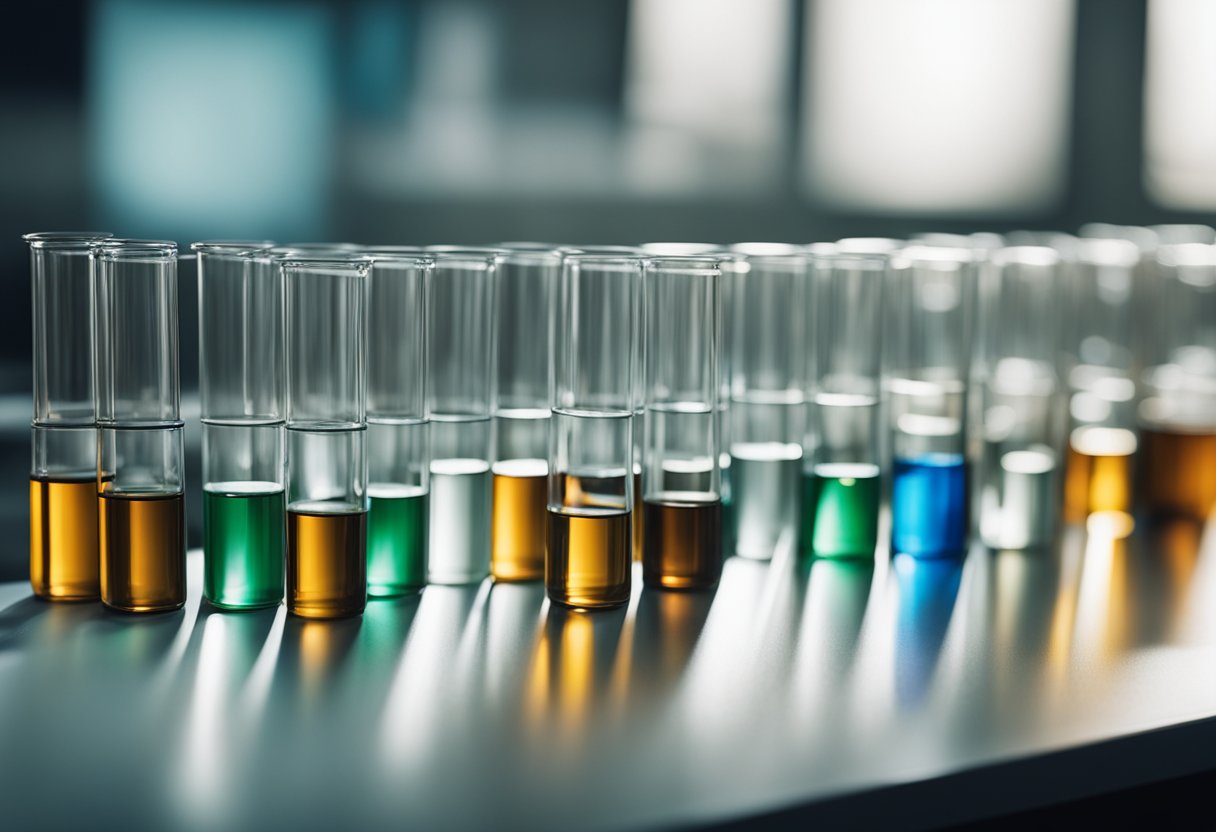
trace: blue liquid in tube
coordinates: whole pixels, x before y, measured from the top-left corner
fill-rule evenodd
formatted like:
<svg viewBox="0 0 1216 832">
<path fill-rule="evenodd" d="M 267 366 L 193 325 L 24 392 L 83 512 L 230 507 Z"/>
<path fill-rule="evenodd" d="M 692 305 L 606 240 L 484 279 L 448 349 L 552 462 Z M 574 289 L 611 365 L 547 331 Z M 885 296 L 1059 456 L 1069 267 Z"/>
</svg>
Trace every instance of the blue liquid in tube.
<svg viewBox="0 0 1216 832">
<path fill-rule="evenodd" d="M 896 459 L 894 465 L 892 503 L 892 547 L 894 552 L 921 557 L 937 557 L 963 554 L 966 541 L 966 478 L 964 458 L 961 454 L 931 453 L 910 459 Z"/>
</svg>

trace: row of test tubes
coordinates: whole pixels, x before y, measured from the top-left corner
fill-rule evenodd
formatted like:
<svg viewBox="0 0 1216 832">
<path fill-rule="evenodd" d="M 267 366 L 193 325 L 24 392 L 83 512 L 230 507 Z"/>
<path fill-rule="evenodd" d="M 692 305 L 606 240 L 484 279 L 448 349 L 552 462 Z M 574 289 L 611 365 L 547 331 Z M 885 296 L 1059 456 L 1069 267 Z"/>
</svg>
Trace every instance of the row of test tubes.
<svg viewBox="0 0 1216 832">
<path fill-rule="evenodd" d="M 1081 235 L 929 235 L 915 240 L 850 239 L 804 246 L 770 243 L 563 247 L 524 242 L 486 248 L 198 243 L 206 599 L 221 610 L 278 605 L 307 618 L 361 613 L 367 597 L 396 596 L 436 584 L 542 579 L 555 603 L 591 608 L 627 602 L 634 558 L 647 584 L 677 590 L 714 586 L 725 553 L 766 560 L 783 549 L 819 556 L 872 557 L 878 548 L 881 508 L 890 506 L 890 551 L 930 557 L 960 555 L 974 526 L 985 545 L 1007 549 L 1048 547 L 1064 519 L 1129 527 L 1134 500 L 1151 511 L 1203 517 L 1216 501 L 1216 249 L 1206 230 L 1092 227 Z M 173 245 L 68 234 L 30 235 L 35 295 L 35 411 L 31 489 L 31 576 L 37 595 L 66 599 L 97 597 L 123 611 L 171 609 L 185 602 L 182 443 L 177 374 L 176 249 Z"/>
</svg>

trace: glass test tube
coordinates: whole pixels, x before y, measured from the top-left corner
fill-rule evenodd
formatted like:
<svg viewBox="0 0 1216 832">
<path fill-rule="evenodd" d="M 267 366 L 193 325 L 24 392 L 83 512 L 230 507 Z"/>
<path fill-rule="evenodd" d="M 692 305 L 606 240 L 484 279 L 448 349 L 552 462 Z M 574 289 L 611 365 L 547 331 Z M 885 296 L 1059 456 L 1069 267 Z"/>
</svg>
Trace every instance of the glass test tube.
<svg viewBox="0 0 1216 832">
<path fill-rule="evenodd" d="M 431 446 L 431 474 L 428 583 L 460 585 L 479 582 L 489 574 L 492 503 L 491 444 L 491 418 L 493 378 L 495 277 L 501 250 L 489 249 L 461 250 L 445 247 L 436 255 L 428 289 L 428 388 Z"/>
<path fill-rule="evenodd" d="M 805 422 L 807 331 L 804 320 L 810 258 L 803 248 L 775 243 L 751 243 L 732 246 L 733 262 L 728 264 L 732 281 L 728 328 L 730 336 L 730 513 L 736 555 L 767 561 L 782 541 L 796 546 L 802 470 L 802 445 Z"/>
<path fill-rule="evenodd" d="M 1158 253 L 1158 272 L 1153 276 L 1149 307 L 1151 315 L 1142 398 L 1138 414 L 1141 447 L 1137 475 L 1137 505 L 1156 517 L 1180 516 L 1203 520 L 1216 508 L 1216 245 L 1191 243 L 1162 246 Z"/>
<path fill-rule="evenodd" d="M 287 527 L 286 600 L 289 613 L 308 618 L 335 618 L 361 614 L 365 607 L 367 590 L 366 333 L 365 310 L 369 259 L 342 254 L 292 255 L 281 261 L 286 297 L 286 361 Z"/>
<path fill-rule="evenodd" d="M 213 241 L 192 244 L 198 258 L 200 389 L 203 438 L 204 528 L 204 598 L 216 608 L 235 610 L 275 606 L 282 600 L 284 581 L 285 478 L 284 455 L 284 338 L 282 274 L 269 242 Z"/>
<path fill-rule="evenodd" d="M 561 269 L 561 255 L 555 250 L 515 249 L 502 257 L 498 267 L 496 315 L 496 395 L 493 424 L 494 444 L 491 573 L 496 580 L 541 580 L 544 576 L 544 563 L 548 465 L 549 399 L 549 372 L 551 351 L 553 304 Z"/>
<path fill-rule="evenodd" d="M 85 232 L 48 232 L 23 235 L 29 245 L 33 304 L 33 382 L 34 404 L 30 484 L 30 580 L 34 594 L 44 599 L 70 601 L 96 599 L 99 595 L 99 559 L 97 533 L 97 450 L 92 339 L 92 293 L 90 287 L 90 244 L 108 238 L 110 234 Z"/>
<path fill-rule="evenodd" d="M 426 585 L 430 479 L 426 398 L 426 282 L 434 260 L 416 253 L 375 249 L 368 279 L 367 430 L 370 509 L 368 519 L 368 594 L 372 597 L 391 597 L 419 591 Z"/>
<path fill-rule="evenodd" d="M 1058 510 L 1057 485 L 1063 414 L 1061 390 L 1057 373 L 1062 278 L 1060 254 L 1042 245 L 1005 248 L 994 255 L 993 268 L 981 281 L 979 348 L 982 452 L 979 475 L 979 531 L 984 544 L 995 549 L 1017 550 L 1044 546 L 1052 542 Z"/>
<path fill-rule="evenodd" d="M 644 361 L 644 336 L 641 307 L 642 298 L 640 288 L 637 296 L 638 308 L 635 313 L 637 324 L 635 328 L 634 355 L 634 367 L 638 368 L 635 376 L 633 444 L 632 465 L 634 495 L 638 495 L 633 504 L 632 529 L 632 556 L 634 561 L 641 562 L 644 536 L 644 519 L 640 497 L 641 487 L 643 421 L 644 417 L 642 389 L 643 381 L 641 369 Z M 563 258 L 574 255 L 626 258 L 646 256 L 638 246 L 602 245 L 567 245 L 561 251 Z"/>
<path fill-rule="evenodd" d="M 548 497 L 548 538 L 545 573 L 547 594 L 553 602 L 568 606 L 590 608 L 616 606 L 628 602 L 631 584 L 632 536 L 631 514 L 635 502 L 634 455 L 637 337 L 642 258 L 576 255 L 564 258 L 553 361 Z"/>
<path fill-rule="evenodd" d="M 1067 289 L 1066 305 L 1069 323 L 1064 348 L 1069 399 L 1069 434 L 1064 486 L 1064 519 L 1068 522 L 1084 522 L 1098 512 L 1122 524 L 1130 523 L 1132 466 L 1138 443 L 1135 428 L 1135 357 L 1133 348 L 1136 276 L 1140 266 L 1140 249 L 1127 239 L 1079 239 Z"/>
<path fill-rule="evenodd" d="M 676 589 L 704 589 L 718 584 L 722 569 L 721 502 L 719 472 L 720 443 L 717 401 L 720 381 L 718 369 L 720 314 L 718 291 L 721 273 L 715 256 L 656 257 L 645 264 L 645 405 L 642 492 L 645 532 L 643 551 L 643 579 L 648 586 Z"/>
<path fill-rule="evenodd" d="M 973 285 L 972 256 L 968 250 L 941 247 L 908 246 L 892 257 L 888 285 L 890 304 L 884 348 L 886 355 L 885 383 L 889 402 L 892 467 L 892 552 L 920 556 L 957 556 L 964 551 L 967 537 L 966 404 L 970 366 L 970 310 Z"/>
<path fill-rule="evenodd" d="M 836 254 L 814 258 L 808 320 L 812 321 L 814 368 L 810 381 L 810 408 L 804 453 L 802 530 L 801 545 L 804 553 L 822 556 L 873 557 L 877 542 L 877 528 L 881 495 L 880 482 L 879 409 L 881 377 L 882 303 L 888 258 L 884 253 Z"/>
<path fill-rule="evenodd" d="M 185 602 L 184 428 L 180 416 L 177 250 L 175 243 L 158 241 L 108 240 L 94 244 L 92 252 L 95 307 L 94 346 L 97 418 L 99 427 L 98 476 L 101 598 L 105 605 L 124 612 L 154 612 L 180 608 Z"/>
</svg>

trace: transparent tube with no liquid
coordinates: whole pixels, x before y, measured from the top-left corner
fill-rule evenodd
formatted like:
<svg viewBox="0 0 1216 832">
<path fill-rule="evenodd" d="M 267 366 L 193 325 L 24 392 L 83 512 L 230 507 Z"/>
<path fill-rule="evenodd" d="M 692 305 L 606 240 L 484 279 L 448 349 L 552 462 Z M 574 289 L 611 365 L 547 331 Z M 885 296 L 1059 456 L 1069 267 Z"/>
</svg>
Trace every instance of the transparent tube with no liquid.
<svg viewBox="0 0 1216 832">
<path fill-rule="evenodd" d="M 805 418 L 807 328 L 803 319 L 807 306 L 805 296 L 808 287 L 809 257 L 801 247 L 770 243 L 752 243 L 733 246 L 730 322 L 730 506 L 736 554 L 753 559 L 770 560 L 779 545 L 793 546 L 797 543 Z"/>
<path fill-rule="evenodd" d="M 551 350 L 553 305 L 561 269 L 561 254 L 553 249 L 516 249 L 501 257 L 498 268 L 496 314 L 496 388 L 493 426 L 494 441 L 491 575 L 498 581 L 539 580 L 544 577 L 544 564 L 550 412 L 548 383 Z"/>
<path fill-rule="evenodd" d="M 1061 257 L 1052 248 L 1022 245 L 1001 250 L 994 256 L 994 269 L 983 277 L 980 301 L 981 322 L 979 352 L 982 383 L 979 427 L 983 444 L 979 476 L 979 531 L 984 544 L 994 549 L 1025 549 L 1045 546 L 1052 542 L 1058 510 L 1059 455 L 1064 414 L 1063 399 L 1056 369 L 1060 341 Z"/>
<path fill-rule="evenodd" d="M 200 392 L 203 433 L 204 533 L 204 598 L 220 609 L 238 610 L 277 605 L 283 598 L 285 498 L 284 438 L 285 398 L 283 276 L 269 242 L 213 241 L 193 244 L 198 257 Z"/>
<path fill-rule="evenodd" d="M 373 262 L 368 281 L 368 496 L 368 594 L 372 597 L 392 597 L 421 591 L 427 580 L 430 478 L 426 397 L 426 282 L 434 261 L 416 251 L 378 249 L 370 252 Z"/>
<path fill-rule="evenodd" d="M 24 235 L 30 247 L 31 286 L 33 302 L 33 394 L 32 463 L 30 477 L 30 579 L 34 594 L 44 599 L 70 601 L 97 599 L 99 593 L 97 526 L 97 449 L 92 332 L 93 314 L 90 260 L 91 244 L 108 238 L 110 234 L 87 232 L 49 232 Z"/>
<path fill-rule="evenodd" d="M 155 612 L 180 608 L 185 602 L 185 542 L 183 428 L 180 416 L 177 257 L 176 244 L 161 241 L 107 240 L 93 246 L 95 382 L 99 431 L 98 477 L 101 598 L 108 607 L 127 612 Z"/>
<path fill-rule="evenodd" d="M 282 263 L 286 291 L 287 370 L 286 429 L 287 455 L 287 517 L 286 600 L 289 613 L 306 618 L 337 618 L 361 614 L 366 604 L 367 584 L 366 337 L 366 299 L 369 259 L 352 255 L 334 254 L 307 256 L 291 254 Z"/>
<path fill-rule="evenodd" d="M 460 585 L 479 582 L 489 574 L 492 512 L 491 423 L 493 379 L 495 275 L 501 250 L 462 250 L 445 247 L 437 253 L 428 288 L 428 392 L 431 439 L 428 583 Z"/>
<path fill-rule="evenodd" d="M 720 328 L 718 287 L 721 275 L 716 257 L 661 257 L 648 261 L 645 268 L 645 406 L 642 487 L 644 520 L 643 575 L 646 585 L 670 589 L 706 589 L 718 584 L 722 568 L 722 512 L 719 463 L 720 448 L 717 400 L 719 392 L 718 356 Z"/>
<path fill-rule="evenodd" d="M 814 364 L 810 387 L 810 407 L 805 454 L 801 545 L 804 553 L 830 557 L 872 557 L 876 547 L 880 498 L 879 401 L 881 378 L 881 310 L 888 258 L 882 253 L 838 254 L 815 257 L 808 319 L 813 322 Z"/>
<path fill-rule="evenodd" d="M 968 250 L 910 245 L 892 258 L 889 283 L 890 303 L 884 350 L 886 354 L 885 384 L 889 402 L 892 467 L 891 511 L 892 517 L 892 552 L 924 557 L 961 555 L 966 547 L 968 513 L 966 412 L 971 348 L 970 326 L 973 291 L 972 255 Z"/>
<path fill-rule="evenodd" d="M 1196 243 L 1163 246 L 1158 253 L 1158 268 L 1150 297 L 1146 365 L 1143 376 L 1144 395 L 1138 409 L 1140 443 L 1143 449 L 1138 462 L 1136 504 L 1151 516 L 1206 519 L 1216 507 L 1216 246 Z M 1203 237 L 1212 229 L 1185 227 L 1194 236 Z"/>
<path fill-rule="evenodd" d="M 1068 522 L 1086 522 L 1095 513 L 1108 522 L 1131 528 L 1133 463 L 1138 445 L 1135 410 L 1136 399 L 1134 338 L 1137 276 L 1140 271 L 1141 249 L 1127 239 L 1086 238 L 1079 240 L 1065 299 L 1069 322 L 1064 345 L 1069 403 L 1068 446 L 1064 485 L 1064 519 Z"/>
<path fill-rule="evenodd" d="M 564 260 L 559 300 L 552 390 L 548 493 L 548 538 L 545 574 L 547 594 L 553 602 L 572 607 L 596 608 L 622 605 L 629 600 L 633 543 L 631 515 L 635 504 L 634 441 L 638 310 L 643 261 L 637 257 L 570 256 Z"/>
</svg>

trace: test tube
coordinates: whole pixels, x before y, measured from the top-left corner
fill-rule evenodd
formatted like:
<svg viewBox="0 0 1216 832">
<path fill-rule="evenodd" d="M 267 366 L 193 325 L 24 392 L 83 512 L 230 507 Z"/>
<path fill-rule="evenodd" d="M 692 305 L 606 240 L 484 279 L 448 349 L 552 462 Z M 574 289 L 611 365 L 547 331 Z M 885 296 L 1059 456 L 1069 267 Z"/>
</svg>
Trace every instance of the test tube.
<svg viewBox="0 0 1216 832">
<path fill-rule="evenodd" d="M 796 546 L 799 510 L 801 505 L 802 445 L 806 413 L 807 328 L 804 321 L 810 257 L 802 247 L 775 243 L 746 243 L 732 246 L 731 279 L 730 339 L 730 510 L 736 554 L 753 559 L 769 560 L 782 540 Z"/>
<path fill-rule="evenodd" d="M 361 614 L 365 607 L 367 590 L 366 333 L 365 309 L 369 260 L 353 254 L 328 253 L 314 255 L 290 254 L 281 263 L 285 286 L 286 331 L 287 525 L 286 595 L 288 612 L 306 618 L 335 618 Z"/>
<path fill-rule="evenodd" d="M 654 258 L 645 264 L 645 405 L 642 492 L 645 532 L 642 563 L 644 583 L 649 586 L 673 589 L 704 589 L 717 585 L 722 571 L 721 503 L 719 462 L 720 446 L 717 400 L 719 393 L 718 355 L 720 330 L 718 289 L 721 273 L 716 257 L 675 256 Z"/>
<path fill-rule="evenodd" d="M 370 510 L 368 520 L 368 596 L 391 597 L 420 591 L 426 585 L 430 478 L 426 400 L 426 282 L 434 261 L 415 252 L 377 249 L 370 254 L 373 260 L 368 279 L 368 345 L 367 430 Z"/>
<path fill-rule="evenodd" d="M 965 549 L 967 533 L 966 413 L 970 357 L 971 304 L 974 286 L 972 255 L 968 250 L 943 247 L 907 246 L 892 258 L 890 268 L 888 318 L 884 349 L 886 356 L 885 383 L 889 403 L 892 464 L 892 552 L 924 557 L 960 555 Z"/>
<path fill-rule="evenodd" d="M 491 574 L 498 581 L 539 580 L 544 577 L 545 532 L 548 478 L 549 386 L 553 307 L 561 269 L 561 254 L 555 249 L 516 249 L 501 257 L 497 282 L 496 327 L 496 387 L 493 426 L 494 442 Z"/>
<path fill-rule="evenodd" d="M 548 536 L 545 574 L 547 594 L 553 602 L 567 606 L 589 608 L 618 606 L 629 601 L 631 583 L 632 535 L 631 513 L 636 499 L 633 469 L 637 354 L 642 258 L 632 257 L 577 255 L 564 258 L 553 363 L 548 498 Z"/>
<path fill-rule="evenodd" d="M 283 599 L 285 523 L 283 301 L 282 274 L 267 242 L 209 241 L 192 245 L 198 259 L 200 390 L 203 439 L 204 526 L 204 599 L 219 609 L 239 610 L 275 606 Z"/>
<path fill-rule="evenodd" d="M 93 309 L 90 285 L 90 246 L 111 235 L 91 232 L 48 232 L 23 235 L 30 247 L 31 285 L 33 300 L 33 383 L 34 403 L 30 489 L 30 580 L 34 594 L 44 599 L 68 601 L 89 600 L 99 597 L 99 559 L 97 533 L 97 438 L 94 393 L 93 351 L 91 338 Z"/>
<path fill-rule="evenodd" d="M 436 255 L 428 289 L 428 388 L 431 440 L 431 474 L 428 583 L 460 585 L 479 582 L 489 574 L 492 502 L 491 450 L 494 332 L 495 277 L 501 249 L 456 249 L 446 247 Z"/>
<path fill-rule="evenodd" d="M 830 557 L 872 557 L 876 547 L 880 497 L 879 410 L 882 356 L 882 303 L 888 256 L 876 250 L 868 253 L 836 253 L 814 258 L 808 320 L 812 322 L 814 367 L 810 380 L 810 408 L 804 453 L 802 530 L 801 543 L 804 553 Z"/>
<path fill-rule="evenodd" d="M 641 369 L 644 365 L 644 327 L 642 323 L 642 294 L 640 288 L 636 295 L 638 306 L 635 312 L 634 344 L 635 389 L 633 398 L 635 409 L 634 415 L 632 461 L 633 491 L 637 498 L 633 503 L 633 515 L 631 520 L 632 538 L 632 556 L 634 561 L 641 562 L 644 537 L 644 515 L 640 498 L 641 488 L 643 419 L 643 390 L 644 379 Z M 570 245 L 561 249 L 563 258 L 575 255 L 627 258 L 646 256 L 640 248 L 630 245 Z"/>
<path fill-rule="evenodd" d="M 1057 478 L 1063 410 L 1057 371 L 1060 337 L 1061 257 L 1054 249 L 1041 246 L 1017 246 L 998 251 L 993 260 L 994 269 L 981 282 L 979 348 L 982 452 L 979 476 L 979 531 L 984 544 L 994 549 L 1018 550 L 1045 546 L 1052 541 L 1058 510 Z"/>
<path fill-rule="evenodd" d="M 1131 524 L 1132 465 L 1139 441 L 1136 434 L 1134 328 L 1136 277 L 1140 269 L 1140 249 L 1127 239 L 1084 238 L 1079 241 L 1067 288 L 1066 305 L 1070 322 L 1064 347 L 1069 398 L 1069 436 L 1064 487 L 1064 517 L 1067 522 L 1086 522 L 1092 514 L 1103 514 L 1103 523 Z"/>
<path fill-rule="evenodd" d="M 1137 504 L 1152 517 L 1187 517 L 1203 521 L 1216 507 L 1216 245 L 1189 243 L 1162 246 L 1158 253 L 1158 270 L 1153 280 L 1150 309 L 1151 319 L 1143 383 L 1144 394 L 1139 407 L 1139 432 L 1142 449 L 1137 470 Z"/>
<path fill-rule="evenodd" d="M 97 415 L 99 430 L 98 470 L 100 569 L 101 600 L 110 608 L 127 612 L 154 612 L 180 608 L 185 602 L 184 428 L 180 416 L 177 249 L 173 242 L 115 239 L 93 244 L 92 253 L 95 306 L 94 347 Z"/>
</svg>

